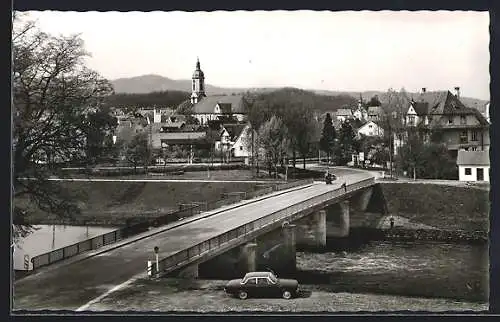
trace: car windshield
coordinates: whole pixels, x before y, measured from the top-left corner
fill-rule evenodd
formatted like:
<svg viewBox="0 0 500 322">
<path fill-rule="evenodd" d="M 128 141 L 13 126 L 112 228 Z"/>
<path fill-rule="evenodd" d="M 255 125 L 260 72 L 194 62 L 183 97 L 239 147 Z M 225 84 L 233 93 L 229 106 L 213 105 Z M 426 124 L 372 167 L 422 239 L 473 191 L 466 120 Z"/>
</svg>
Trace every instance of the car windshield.
<svg viewBox="0 0 500 322">
<path fill-rule="evenodd" d="M 272 283 L 276 283 L 277 281 L 277 279 L 275 275 L 271 273 L 269 275 L 269 279 L 270 279 Z"/>
</svg>

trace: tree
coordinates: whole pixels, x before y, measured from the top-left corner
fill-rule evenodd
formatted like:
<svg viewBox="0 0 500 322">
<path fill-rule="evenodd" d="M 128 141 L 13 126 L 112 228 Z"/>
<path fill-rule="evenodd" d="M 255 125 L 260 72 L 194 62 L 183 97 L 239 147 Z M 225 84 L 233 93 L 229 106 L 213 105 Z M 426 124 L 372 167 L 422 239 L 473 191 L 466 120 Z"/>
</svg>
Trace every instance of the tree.
<svg viewBox="0 0 500 322">
<path fill-rule="evenodd" d="M 381 103 L 378 97 L 378 95 L 374 95 L 370 100 L 368 103 L 368 106 L 381 106 Z"/>
<path fill-rule="evenodd" d="M 424 145 L 421 156 L 421 170 L 420 177 L 431 179 L 458 179 L 458 168 L 454 159 L 450 155 L 446 145 L 431 143 Z"/>
<path fill-rule="evenodd" d="M 327 160 L 330 161 L 330 158 L 332 154 L 335 149 L 335 142 L 336 134 L 335 130 L 330 113 L 327 113 L 325 118 L 322 132 L 319 144 L 320 144 L 320 149 L 325 152 L 327 153 Z"/>
<path fill-rule="evenodd" d="M 110 150 L 112 146 L 112 131 L 117 127 L 117 119 L 109 114 L 110 112 L 108 108 L 102 108 L 93 113 L 89 113 L 83 122 L 86 127 L 86 152 L 88 164 L 93 164 L 97 163 L 106 150 Z"/>
<path fill-rule="evenodd" d="M 386 139 L 376 136 L 366 136 L 362 134 L 359 140 L 360 152 L 364 152 L 365 159 L 370 160 L 371 164 L 385 165 L 389 158 L 389 145 Z"/>
<path fill-rule="evenodd" d="M 415 179 L 420 176 L 423 170 L 422 161 L 422 155 L 424 147 L 422 141 L 419 136 L 417 131 L 412 128 L 407 129 L 408 136 L 407 143 L 400 148 L 396 161 L 399 168 L 403 171 L 405 171 Z"/>
<path fill-rule="evenodd" d="M 54 214 L 62 219 L 78 213 L 78 208 L 65 191 L 57 182 L 47 180 L 49 176 L 58 174 L 58 162 L 86 162 L 87 141 L 89 130 L 88 125 L 84 122 L 88 114 L 100 110 L 105 98 L 113 92 L 109 82 L 85 66 L 84 58 L 90 55 L 84 50 L 83 40 L 77 35 L 55 37 L 39 31 L 34 23 L 22 21 L 22 17 L 14 17 L 12 37 L 12 50 L 13 70 L 12 75 L 13 97 L 13 175 L 14 211 L 13 216 L 14 224 L 22 224 L 28 210 L 15 200 L 23 197 L 29 199 L 41 210 Z M 27 176 L 32 180 L 24 180 Z"/>
<path fill-rule="evenodd" d="M 141 164 L 147 166 L 152 154 L 151 155 L 151 150 L 149 147 L 148 136 L 146 132 L 141 132 L 134 136 L 131 141 L 127 143 L 123 142 L 120 142 L 122 151 L 122 154 L 128 162 L 130 162 L 134 167 L 134 173 L 138 172 L 137 171 L 137 166 Z"/>
<path fill-rule="evenodd" d="M 339 131 L 339 136 L 336 155 L 337 159 L 337 164 L 342 165 L 347 164 L 351 158 L 351 155 L 355 152 L 357 148 L 356 139 L 355 140 L 356 134 L 349 121 L 345 121 L 341 123 Z"/>
<path fill-rule="evenodd" d="M 283 155 L 287 150 L 289 146 L 288 131 L 282 120 L 278 116 L 274 116 L 260 127 L 258 138 L 260 147 L 264 149 L 270 175 L 271 175 L 272 169 L 274 167 L 276 177 L 278 173 L 277 166 Z"/>
</svg>

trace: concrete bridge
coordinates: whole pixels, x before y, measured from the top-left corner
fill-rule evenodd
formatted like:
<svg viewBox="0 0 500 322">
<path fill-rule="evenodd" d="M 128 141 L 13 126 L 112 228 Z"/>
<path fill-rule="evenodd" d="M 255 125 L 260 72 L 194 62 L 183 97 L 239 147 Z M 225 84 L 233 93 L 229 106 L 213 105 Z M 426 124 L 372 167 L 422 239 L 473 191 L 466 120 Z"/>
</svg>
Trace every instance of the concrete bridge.
<svg viewBox="0 0 500 322">
<path fill-rule="evenodd" d="M 295 269 L 295 253 L 297 245 L 325 245 L 327 237 L 342 237 L 349 233 L 350 219 L 354 214 L 368 218 L 385 212 L 385 201 L 380 189 L 371 175 L 364 172 L 342 176 L 332 185 L 317 182 L 298 188 L 290 189 L 215 210 L 212 215 L 174 225 L 164 230 L 114 248 L 99 255 L 75 262 L 47 268 L 16 282 L 14 286 L 14 309 L 51 309 L 84 310 L 87 304 L 112 292 L 124 284 L 148 274 L 147 261 L 153 261 L 148 273 L 156 276 L 199 276 L 222 275 L 226 278 L 237 276 L 246 271 L 269 267 L 279 274 L 293 273 Z M 155 245 L 159 248 L 159 264 L 157 269 L 153 253 Z M 345 188 L 340 185 L 346 183 Z"/>
<path fill-rule="evenodd" d="M 293 191 L 278 197 L 236 208 L 229 212 L 220 215 L 224 218 L 208 218 L 185 228 L 185 234 L 189 236 L 189 241 L 172 253 L 165 253 L 162 248 L 170 249 L 166 244 L 158 245 L 160 252 L 157 270 L 155 259 L 151 258 L 149 269 L 149 276 L 165 276 L 229 278 L 241 276 L 248 271 L 271 269 L 279 274 L 292 275 L 296 268 L 295 261 L 296 248 L 302 246 L 322 247 L 326 245 L 327 238 L 347 237 L 349 233 L 351 215 L 369 222 L 371 217 L 377 219 L 386 213 L 385 200 L 379 186 L 371 176 L 366 174 L 347 175 L 330 185 L 319 182 L 299 190 Z"/>
</svg>

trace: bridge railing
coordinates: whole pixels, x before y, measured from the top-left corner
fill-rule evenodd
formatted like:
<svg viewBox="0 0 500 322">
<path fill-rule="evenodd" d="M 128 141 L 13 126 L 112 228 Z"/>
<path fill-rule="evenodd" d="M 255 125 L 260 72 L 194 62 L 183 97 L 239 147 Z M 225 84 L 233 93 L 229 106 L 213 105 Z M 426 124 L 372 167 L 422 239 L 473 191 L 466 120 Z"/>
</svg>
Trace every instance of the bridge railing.
<svg viewBox="0 0 500 322">
<path fill-rule="evenodd" d="M 374 178 L 369 178 L 334 190 L 305 200 L 295 205 L 285 208 L 253 221 L 242 225 L 203 242 L 184 250 L 179 251 L 169 256 L 162 259 L 158 263 L 160 274 L 171 272 L 183 265 L 188 263 L 200 256 L 212 250 L 217 249 L 226 244 L 246 236 L 259 230 L 266 226 L 286 219 L 309 208 L 323 204 L 328 201 L 354 191 L 362 189 L 371 186 L 375 183 Z M 155 271 L 155 277 L 159 272 Z M 156 271 L 156 266 L 153 267 Z"/>
<path fill-rule="evenodd" d="M 280 191 L 295 187 L 312 183 L 312 180 L 301 180 L 277 185 L 268 188 L 246 193 L 237 192 L 228 194 L 228 196 L 219 200 L 208 202 L 195 202 L 187 204 L 181 204 L 178 211 L 177 211 L 136 223 L 89 239 L 36 256 L 31 259 L 33 270 L 89 251 L 95 250 L 99 248 L 119 241 L 123 239 L 146 231 L 152 226 L 158 227 L 178 220 L 198 214 L 203 211 L 208 211 L 239 202 L 244 199 L 250 199 L 270 193 L 274 191 Z"/>
</svg>

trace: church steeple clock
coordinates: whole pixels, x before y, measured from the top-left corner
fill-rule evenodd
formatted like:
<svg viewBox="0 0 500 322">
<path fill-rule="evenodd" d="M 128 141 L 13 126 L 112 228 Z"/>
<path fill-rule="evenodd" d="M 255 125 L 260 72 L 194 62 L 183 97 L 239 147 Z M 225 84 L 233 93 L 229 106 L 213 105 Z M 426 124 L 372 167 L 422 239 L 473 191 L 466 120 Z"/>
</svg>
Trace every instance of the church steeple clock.
<svg viewBox="0 0 500 322">
<path fill-rule="evenodd" d="M 191 103 L 194 104 L 198 103 L 203 97 L 206 97 L 205 93 L 204 74 L 202 70 L 201 69 L 199 60 L 197 57 L 197 61 L 195 70 L 192 77 L 192 88 Z"/>
</svg>

